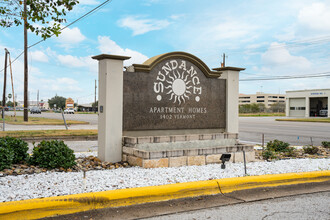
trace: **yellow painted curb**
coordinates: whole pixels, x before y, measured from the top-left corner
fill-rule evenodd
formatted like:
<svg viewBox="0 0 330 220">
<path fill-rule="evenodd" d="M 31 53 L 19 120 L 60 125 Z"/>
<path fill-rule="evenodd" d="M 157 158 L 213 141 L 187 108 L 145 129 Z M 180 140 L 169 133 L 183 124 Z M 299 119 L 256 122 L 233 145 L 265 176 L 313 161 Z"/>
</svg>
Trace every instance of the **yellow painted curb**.
<svg viewBox="0 0 330 220">
<path fill-rule="evenodd" d="M 125 206 L 150 202 L 164 201 L 173 199 L 177 199 L 187 197 L 216 194 L 220 193 L 218 185 L 214 179 L 210 181 L 203 181 L 156 186 L 125 189 L 107 191 L 54 197 L 10 202 L 0 203 L 0 219 L 34 219 L 61 214 L 61 215 L 108 207 L 114 207 Z"/>
<path fill-rule="evenodd" d="M 221 193 L 229 193 L 235 191 L 245 190 L 249 189 L 267 187 L 273 187 L 287 185 L 292 185 L 304 183 L 319 182 L 330 181 L 330 170 L 326 171 L 320 171 L 297 173 L 275 174 L 271 175 L 253 176 L 240 177 L 234 178 L 218 179 L 217 181 L 221 189 Z"/>
<path fill-rule="evenodd" d="M 241 190 L 265 187 L 273 187 L 283 185 L 289 185 L 303 183 L 330 181 L 330 170 L 327 171 L 322 171 L 299 173 L 281 174 L 243 177 L 203 181 L 182 183 L 158 186 L 145 187 L 97 192 L 37 199 L 0 203 L 0 219 L 34 219 L 58 215 L 68 214 L 90 210 L 111 207 L 127 206 L 137 204 L 170 200 L 175 199 L 223 193 L 228 193 Z"/>
</svg>

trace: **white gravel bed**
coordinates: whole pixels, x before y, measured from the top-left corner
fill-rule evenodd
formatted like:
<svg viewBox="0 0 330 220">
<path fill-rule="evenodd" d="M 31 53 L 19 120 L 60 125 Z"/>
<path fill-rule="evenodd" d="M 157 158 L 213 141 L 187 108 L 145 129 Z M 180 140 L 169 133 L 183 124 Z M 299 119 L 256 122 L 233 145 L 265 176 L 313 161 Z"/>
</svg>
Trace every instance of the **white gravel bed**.
<svg viewBox="0 0 330 220">
<path fill-rule="evenodd" d="M 69 173 L 61 172 L 51 172 L 29 175 L 12 176 L 0 177 L 0 202 L 23 200 L 37 198 L 92 192 L 139 187 L 160 185 L 186 182 L 244 176 L 244 168 L 243 163 L 226 163 L 226 170 L 220 169 L 220 164 L 214 164 L 202 166 L 189 166 L 174 168 L 162 168 L 146 169 L 138 167 L 124 168 L 120 168 L 111 170 L 95 171 L 90 171 L 86 172 L 86 180 L 83 179 L 83 172 L 73 172 Z M 271 162 L 253 162 L 247 164 L 247 172 L 249 176 L 257 175 L 302 172 L 325 170 L 330 170 L 330 159 L 293 159 L 289 160 L 283 160 Z"/>
</svg>

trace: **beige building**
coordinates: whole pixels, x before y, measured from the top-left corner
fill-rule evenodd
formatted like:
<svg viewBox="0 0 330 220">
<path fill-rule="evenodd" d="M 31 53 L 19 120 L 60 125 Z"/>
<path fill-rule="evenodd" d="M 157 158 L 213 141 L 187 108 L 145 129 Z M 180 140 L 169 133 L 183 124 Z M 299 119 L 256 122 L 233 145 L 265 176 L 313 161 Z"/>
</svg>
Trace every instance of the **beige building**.
<svg viewBox="0 0 330 220">
<path fill-rule="evenodd" d="M 306 90 L 286 91 L 286 115 L 290 117 L 330 117 L 330 112 L 329 114 L 328 108 L 330 104 L 330 89 L 315 89 L 313 90 Z"/>
<path fill-rule="evenodd" d="M 268 94 L 260 92 L 255 93 L 257 94 L 239 94 L 239 105 L 249 104 L 256 103 L 260 103 L 264 104 L 266 108 L 268 108 L 273 104 L 278 102 L 284 104 L 286 96 L 283 94 Z"/>
</svg>

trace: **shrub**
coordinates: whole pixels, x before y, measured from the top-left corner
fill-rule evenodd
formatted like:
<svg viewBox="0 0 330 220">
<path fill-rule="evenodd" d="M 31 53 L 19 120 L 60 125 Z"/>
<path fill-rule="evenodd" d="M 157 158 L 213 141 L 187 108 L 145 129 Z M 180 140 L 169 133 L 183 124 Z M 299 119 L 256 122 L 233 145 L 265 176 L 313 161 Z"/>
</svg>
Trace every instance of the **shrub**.
<svg viewBox="0 0 330 220">
<path fill-rule="evenodd" d="M 262 152 L 262 155 L 263 159 L 267 160 L 267 161 L 271 159 L 275 159 L 276 157 L 273 151 L 267 150 L 266 150 Z"/>
<path fill-rule="evenodd" d="M 297 156 L 297 152 L 294 147 L 288 147 L 286 151 L 284 152 L 284 156 L 289 157 L 296 157 Z"/>
<path fill-rule="evenodd" d="M 75 155 L 73 154 L 73 150 L 72 150 L 62 141 L 53 140 L 51 141 L 44 141 L 40 142 L 37 146 L 33 148 L 33 152 L 31 157 L 30 160 L 30 164 L 35 165 L 39 165 L 40 167 L 49 168 L 59 168 L 61 167 L 66 169 L 76 165 L 75 160 Z"/>
<path fill-rule="evenodd" d="M 0 138 L 0 147 L 7 148 L 12 150 L 14 154 L 14 157 L 12 163 L 16 164 L 27 160 L 29 155 L 28 154 L 27 152 L 29 148 L 27 143 L 21 139 L 7 136 L 8 137 Z"/>
<path fill-rule="evenodd" d="M 12 149 L 3 147 L 0 146 L 0 171 L 7 168 L 10 168 L 12 164 L 14 157 L 14 151 L 13 153 Z"/>
<path fill-rule="evenodd" d="M 330 147 L 330 141 L 323 141 L 322 144 L 323 147 L 328 148 Z"/>
<path fill-rule="evenodd" d="M 271 151 L 280 152 L 287 152 L 289 149 L 289 145 L 291 144 L 281 141 L 280 141 L 276 139 L 273 141 L 271 141 L 267 143 L 267 147 L 266 149 Z"/>
<path fill-rule="evenodd" d="M 318 151 L 319 150 L 318 147 L 314 146 L 306 146 L 302 148 L 304 149 L 303 150 L 305 154 L 316 154 Z"/>
</svg>

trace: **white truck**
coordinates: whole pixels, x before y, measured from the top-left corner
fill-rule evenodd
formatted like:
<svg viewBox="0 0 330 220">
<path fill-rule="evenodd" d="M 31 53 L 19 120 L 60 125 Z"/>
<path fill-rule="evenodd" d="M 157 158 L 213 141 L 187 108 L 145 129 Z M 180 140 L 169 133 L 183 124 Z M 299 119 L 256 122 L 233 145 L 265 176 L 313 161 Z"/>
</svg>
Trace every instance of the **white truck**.
<svg viewBox="0 0 330 220">
<path fill-rule="evenodd" d="M 74 114 L 74 109 L 72 108 L 68 108 L 64 110 L 64 114 Z"/>
</svg>

